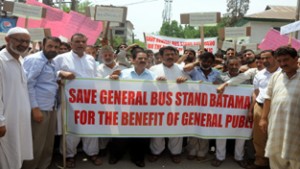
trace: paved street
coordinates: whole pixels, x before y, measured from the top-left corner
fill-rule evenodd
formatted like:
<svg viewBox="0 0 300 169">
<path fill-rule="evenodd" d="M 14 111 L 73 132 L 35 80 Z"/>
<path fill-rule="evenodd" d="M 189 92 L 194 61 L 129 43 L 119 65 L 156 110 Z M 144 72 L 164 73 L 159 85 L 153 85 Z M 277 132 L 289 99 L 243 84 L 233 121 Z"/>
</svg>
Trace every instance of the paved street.
<svg viewBox="0 0 300 169">
<path fill-rule="evenodd" d="M 216 169 L 216 167 L 211 166 L 211 161 L 214 157 L 213 155 L 209 155 L 207 160 L 201 162 L 197 161 L 196 160 L 192 161 L 186 159 L 186 154 L 182 154 L 182 162 L 179 164 L 174 164 L 170 159 L 168 154 L 164 153 L 160 159 L 157 162 L 151 163 L 146 159 L 146 165 L 143 169 Z M 128 154 L 121 160 L 117 163 L 118 164 L 112 165 L 108 164 L 108 156 L 107 156 L 103 159 L 104 163 L 100 166 L 95 166 L 84 157 L 83 153 L 79 153 L 76 158 L 76 168 L 79 169 L 94 169 L 98 168 L 111 169 L 137 169 L 140 167 L 136 167 L 132 162 L 131 164 Z M 232 157 L 227 157 L 227 158 L 220 167 L 217 167 L 220 169 L 242 169 L 234 162 Z M 61 157 L 60 155 L 56 155 L 54 161 L 49 169 L 55 169 L 62 168 L 61 165 L 62 164 Z"/>
</svg>

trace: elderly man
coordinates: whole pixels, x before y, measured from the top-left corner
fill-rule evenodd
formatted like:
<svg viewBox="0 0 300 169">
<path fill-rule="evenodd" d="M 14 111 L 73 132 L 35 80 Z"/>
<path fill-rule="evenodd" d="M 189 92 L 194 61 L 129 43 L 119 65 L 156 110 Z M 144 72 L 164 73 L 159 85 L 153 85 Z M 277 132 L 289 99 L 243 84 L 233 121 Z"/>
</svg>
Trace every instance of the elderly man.
<svg viewBox="0 0 300 169">
<path fill-rule="evenodd" d="M 9 30 L 5 38 L 7 45 L 5 49 L 1 50 L 0 55 L 0 127 L 0 169 L 17 169 L 21 168 L 23 160 L 29 160 L 33 158 L 31 124 L 30 104 L 27 86 L 27 79 L 22 64 L 22 59 L 21 55 L 28 49 L 30 42 L 30 37 L 29 33 L 25 28 L 16 27 Z"/>
<path fill-rule="evenodd" d="M 263 132 L 267 132 L 268 136 L 265 151 L 265 156 L 269 157 L 271 169 L 300 169 L 300 142 L 299 144 L 300 136 L 299 128 L 300 122 L 300 111 L 299 107 L 300 99 L 300 95 L 299 91 L 300 85 L 300 73 L 297 65 L 298 55 L 296 49 L 289 47 L 280 47 L 275 52 L 275 57 L 282 71 L 279 71 L 273 74 L 269 81 L 266 93 L 264 97 L 263 113 L 261 118 L 259 124 Z"/>
<path fill-rule="evenodd" d="M 84 52 L 86 47 L 87 38 L 84 34 L 76 33 L 71 38 L 71 45 L 72 51 L 57 56 L 54 60 L 55 65 L 57 66 L 58 74 L 60 77 L 65 78 L 70 80 L 76 77 L 83 78 L 93 78 L 97 77 L 96 62 L 92 55 L 88 55 Z M 92 161 L 94 165 L 102 165 L 102 160 L 98 155 L 99 151 L 98 144 L 98 138 L 82 138 L 84 152 L 88 155 L 90 160 Z M 74 158 L 77 153 L 77 147 L 81 139 L 81 138 L 76 136 L 68 135 L 66 139 L 67 146 L 67 168 L 75 168 L 75 158 Z"/>
<path fill-rule="evenodd" d="M 34 160 L 29 161 L 25 161 L 23 164 L 22 169 L 33 169 L 37 168 L 42 169 L 47 169 L 51 163 L 53 146 L 54 146 L 54 140 L 56 125 L 56 112 L 54 108 L 56 100 L 56 96 L 58 87 L 55 68 L 54 64 L 52 60 L 57 54 L 59 50 L 59 47 L 61 42 L 59 38 L 55 37 L 46 37 L 43 41 L 43 50 L 34 54 L 27 56 L 24 60 L 24 67 L 28 80 L 28 89 L 30 98 L 32 115 L 32 128 L 33 140 Z"/>
</svg>

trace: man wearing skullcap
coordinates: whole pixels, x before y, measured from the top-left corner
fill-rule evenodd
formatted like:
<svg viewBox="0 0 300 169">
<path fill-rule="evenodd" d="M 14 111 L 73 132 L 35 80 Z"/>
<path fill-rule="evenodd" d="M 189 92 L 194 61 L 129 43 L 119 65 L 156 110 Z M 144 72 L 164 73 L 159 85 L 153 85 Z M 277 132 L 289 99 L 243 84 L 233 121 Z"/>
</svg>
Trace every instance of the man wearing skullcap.
<svg viewBox="0 0 300 169">
<path fill-rule="evenodd" d="M 23 160 L 29 160 L 33 158 L 32 138 L 31 127 L 31 115 L 29 98 L 27 86 L 27 80 L 23 68 L 21 55 L 28 49 L 30 42 L 30 37 L 29 33 L 25 28 L 16 27 L 9 30 L 5 38 L 7 44 L 6 48 L 0 51 L 0 123 L 0 169 L 17 169 L 21 168 Z"/>
</svg>

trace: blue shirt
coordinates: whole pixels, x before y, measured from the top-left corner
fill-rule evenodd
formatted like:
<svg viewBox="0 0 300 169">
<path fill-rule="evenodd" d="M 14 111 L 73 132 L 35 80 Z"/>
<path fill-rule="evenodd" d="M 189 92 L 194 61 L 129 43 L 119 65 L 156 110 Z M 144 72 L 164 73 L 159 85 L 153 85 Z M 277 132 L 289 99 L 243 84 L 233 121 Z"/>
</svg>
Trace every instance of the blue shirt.
<svg viewBox="0 0 300 169">
<path fill-rule="evenodd" d="M 157 76 L 151 71 L 147 69 L 143 70 L 145 71 L 139 75 L 136 73 L 135 68 L 130 68 L 122 70 L 120 75 L 119 78 L 122 79 L 132 79 L 149 80 L 156 80 Z"/>
<path fill-rule="evenodd" d="M 26 57 L 25 57 L 23 65 L 28 81 L 28 88 L 31 106 L 31 108 L 35 108 L 39 106 L 40 110 L 53 110 L 53 105 L 54 107 L 58 87 L 55 67 L 53 62 L 48 60 L 44 55 L 43 52 L 38 52 L 34 54 Z"/>
<path fill-rule="evenodd" d="M 214 82 L 218 80 L 219 78 L 220 80 L 220 72 L 214 69 L 211 69 L 211 71 L 207 76 L 207 78 L 201 69 L 199 68 L 201 67 L 196 67 L 191 71 L 189 73 L 190 77 L 191 75 L 192 80 L 197 81 L 199 80 L 207 82 Z"/>
</svg>

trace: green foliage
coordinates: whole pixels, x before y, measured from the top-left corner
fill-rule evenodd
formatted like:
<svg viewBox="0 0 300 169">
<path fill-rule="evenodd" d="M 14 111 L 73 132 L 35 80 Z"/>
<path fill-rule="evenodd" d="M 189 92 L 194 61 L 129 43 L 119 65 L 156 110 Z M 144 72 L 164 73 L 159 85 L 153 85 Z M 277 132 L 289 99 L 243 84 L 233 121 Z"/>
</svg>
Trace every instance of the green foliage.
<svg viewBox="0 0 300 169">
<path fill-rule="evenodd" d="M 77 11 L 81 13 L 85 13 L 86 9 L 86 7 L 90 6 L 91 4 L 92 3 L 88 0 L 82 2 L 81 1 L 78 5 Z"/>
<path fill-rule="evenodd" d="M 69 13 L 71 9 L 65 4 L 62 5 L 62 10 L 65 12 Z"/>
<path fill-rule="evenodd" d="M 172 21 L 171 23 L 165 22 L 162 26 L 159 33 L 160 35 L 172 37 L 184 38 L 188 39 L 189 38 L 200 38 L 200 32 L 199 27 L 194 27 L 189 25 L 185 25 L 183 26 L 179 25 L 177 21 Z M 220 27 L 224 27 L 224 23 L 222 23 L 215 26 L 205 26 L 204 29 L 204 36 L 207 37 L 214 37 L 218 36 L 218 30 Z"/>
<path fill-rule="evenodd" d="M 227 12 L 230 13 L 230 17 L 227 18 L 227 26 L 234 26 L 235 23 L 240 19 L 244 17 L 244 16 L 247 12 L 249 8 L 249 6 L 250 0 L 227 0 Z"/>
<path fill-rule="evenodd" d="M 145 49 L 146 49 L 146 47 L 145 43 L 139 40 L 140 39 L 135 39 L 134 42 L 135 43 L 139 45 L 141 47 Z M 130 42 L 129 46 L 131 44 Z"/>
</svg>

